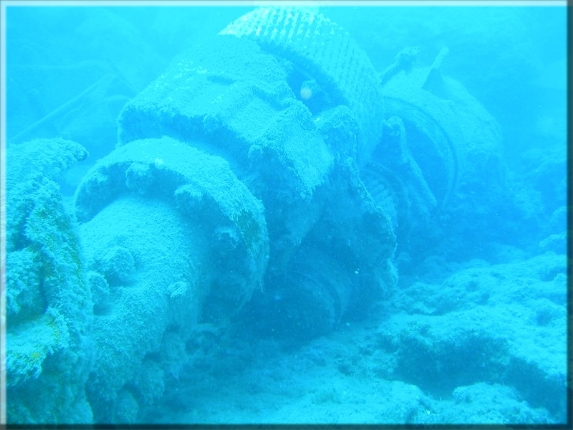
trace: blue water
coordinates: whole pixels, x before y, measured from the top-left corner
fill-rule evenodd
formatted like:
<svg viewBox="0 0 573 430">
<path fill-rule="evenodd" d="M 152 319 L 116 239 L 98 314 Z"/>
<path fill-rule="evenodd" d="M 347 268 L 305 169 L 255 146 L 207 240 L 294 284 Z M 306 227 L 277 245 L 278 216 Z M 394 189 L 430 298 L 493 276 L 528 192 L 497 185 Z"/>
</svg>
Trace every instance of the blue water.
<svg viewBox="0 0 573 430">
<path fill-rule="evenodd" d="M 569 415 L 567 359 L 567 83 L 566 10 L 564 6 L 428 7 L 351 6 L 268 8 L 194 5 L 175 7 L 6 6 L 5 101 L 6 287 L 3 304 L 6 310 L 5 419 L 10 424 L 246 424 L 567 424 Z"/>
</svg>

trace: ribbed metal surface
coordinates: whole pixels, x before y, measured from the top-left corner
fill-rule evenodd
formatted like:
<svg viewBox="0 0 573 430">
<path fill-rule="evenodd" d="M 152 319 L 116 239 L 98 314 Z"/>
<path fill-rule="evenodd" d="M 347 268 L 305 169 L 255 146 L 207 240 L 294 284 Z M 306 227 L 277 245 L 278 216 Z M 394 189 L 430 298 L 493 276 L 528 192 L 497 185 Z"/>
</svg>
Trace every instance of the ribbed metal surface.
<svg viewBox="0 0 573 430">
<path fill-rule="evenodd" d="M 376 72 L 365 52 L 354 42 L 346 31 L 322 15 L 305 8 L 285 7 L 264 7 L 240 17 L 219 33 L 252 38 L 263 48 L 287 59 L 319 82 L 330 94 L 337 103 L 348 105 L 355 113 L 360 125 L 360 134 L 357 138 L 358 164 L 364 165 L 378 143 L 382 133 L 383 108 L 382 95 Z"/>
</svg>

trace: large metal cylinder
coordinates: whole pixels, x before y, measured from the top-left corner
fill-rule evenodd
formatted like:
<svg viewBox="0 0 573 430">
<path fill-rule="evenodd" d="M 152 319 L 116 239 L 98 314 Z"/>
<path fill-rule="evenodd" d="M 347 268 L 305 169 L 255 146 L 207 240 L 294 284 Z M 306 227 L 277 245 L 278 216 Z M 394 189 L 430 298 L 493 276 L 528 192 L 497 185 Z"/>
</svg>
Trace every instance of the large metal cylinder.
<svg viewBox="0 0 573 430">
<path fill-rule="evenodd" d="M 137 381 L 151 364 L 162 370 L 177 364 L 164 362 L 171 355 L 164 339 L 175 336 L 182 348 L 201 324 L 223 325 L 250 299 L 255 288 L 261 288 L 268 257 L 268 237 L 262 205 L 235 176 L 226 161 L 168 137 L 134 141 L 120 147 L 99 161 L 83 180 L 75 195 L 76 214 L 80 224 L 80 239 L 86 244 L 85 255 L 88 271 L 88 281 L 95 297 L 94 341 L 97 346 L 95 353 L 95 369 L 88 384 L 90 401 L 97 417 L 113 416 L 119 419 L 117 396 L 127 390 L 139 405 L 154 401 Z"/>
<path fill-rule="evenodd" d="M 330 255 L 349 277 L 360 266 L 365 274 L 392 256 L 394 241 L 385 207 L 375 204 L 362 184 L 356 165 L 359 153 L 365 159 L 381 135 L 381 98 L 376 96 L 379 89 L 374 71 L 366 56 L 339 27 L 320 15 L 294 9 L 271 8 L 247 15 L 221 32 L 219 36 L 179 57 L 165 73 L 125 107 L 120 117 L 120 145 L 141 138 L 168 135 L 211 154 L 217 154 L 229 161 L 234 173 L 264 205 L 270 241 L 269 262 L 258 307 L 276 306 L 274 299 L 292 267 L 291 261 L 312 230 L 329 231 L 322 237 L 317 233 L 312 234 L 314 246 L 327 248 L 327 243 L 341 249 L 340 253 Z M 347 309 L 329 311 L 337 317 L 323 322 L 303 301 L 289 303 L 288 313 L 310 313 L 307 324 L 296 330 L 306 337 L 329 330 L 339 322 Z M 300 28 L 321 23 L 316 31 L 306 32 L 303 41 L 300 37 L 267 39 L 265 32 L 251 31 L 254 26 L 269 26 L 277 20 L 297 35 Z M 332 91 L 341 97 L 318 105 L 309 105 L 310 96 L 301 97 L 301 77 L 316 83 L 326 95 Z M 346 47 L 337 54 L 337 70 L 333 69 L 329 45 L 333 31 Z M 311 270 L 328 279 L 322 260 L 317 259 Z M 327 287 L 320 297 L 339 294 Z M 301 51 L 301 46 L 314 46 L 318 51 Z M 289 282 L 290 290 L 296 295 L 297 283 Z M 369 98 L 361 97 L 362 92 L 369 93 Z M 340 301 L 338 296 L 326 300 Z M 318 54 L 322 45 L 325 55 Z M 260 38 L 249 37 L 260 33 Z M 342 261 L 348 257 L 354 262 Z"/>
</svg>

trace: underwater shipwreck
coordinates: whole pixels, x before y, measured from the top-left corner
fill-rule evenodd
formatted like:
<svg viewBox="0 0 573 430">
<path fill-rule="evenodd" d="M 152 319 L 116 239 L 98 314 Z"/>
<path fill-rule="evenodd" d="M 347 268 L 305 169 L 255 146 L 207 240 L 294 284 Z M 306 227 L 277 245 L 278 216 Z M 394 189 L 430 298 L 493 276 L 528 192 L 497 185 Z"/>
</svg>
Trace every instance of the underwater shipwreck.
<svg viewBox="0 0 573 430">
<path fill-rule="evenodd" d="M 453 53 L 444 46 L 424 65 L 418 48 L 405 45 L 381 70 L 341 26 L 313 8 L 258 7 L 178 55 L 143 88 L 108 98 L 120 86 L 119 71 L 110 71 L 79 96 L 8 139 L 6 162 L 6 364 L 7 418 L 9 423 L 124 423 L 192 421 L 210 422 L 193 404 L 198 394 L 190 388 L 206 373 L 220 374 L 222 379 L 272 360 L 270 349 L 283 347 L 319 367 L 334 360 L 319 341 L 357 325 L 372 324 L 372 315 L 408 314 L 401 326 L 388 324 L 348 347 L 353 354 L 337 356 L 336 368 L 344 375 L 354 375 L 367 357 L 379 357 L 379 367 L 367 367 L 381 379 L 409 385 L 393 397 L 403 406 L 371 419 L 383 423 L 434 423 L 454 420 L 430 399 L 453 394 L 452 404 L 462 408 L 478 396 L 475 384 L 485 384 L 512 403 L 517 421 L 553 423 L 565 419 L 566 366 L 565 359 L 566 233 L 565 180 L 556 180 L 555 203 L 550 203 L 542 241 L 535 255 L 508 266 L 477 263 L 449 276 L 438 294 L 429 281 L 407 276 L 409 266 L 443 264 L 435 254 L 470 256 L 472 244 L 489 240 L 491 218 L 510 236 L 532 221 L 513 207 L 503 152 L 502 126 L 462 84 L 441 71 Z M 111 119 L 118 132 L 103 144 L 40 133 L 50 121 L 77 115 L 91 96 L 118 105 L 119 114 Z M 533 340 L 563 338 L 563 343 L 541 356 L 521 348 L 500 321 L 518 314 L 527 300 L 536 302 L 531 316 L 523 317 Z M 333 403 L 344 409 L 343 393 L 315 392 L 314 403 Z M 74 165 L 93 160 L 70 189 L 63 178 Z M 508 311 L 503 317 L 493 316 L 492 303 Z M 500 296 L 495 285 L 504 285 L 510 296 Z M 251 393 L 274 383 L 252 384 Z M 545 283 L 539 289 L 527 278 Z M 271 370 L 258 373 L 272 379 Z"/>
</svg>

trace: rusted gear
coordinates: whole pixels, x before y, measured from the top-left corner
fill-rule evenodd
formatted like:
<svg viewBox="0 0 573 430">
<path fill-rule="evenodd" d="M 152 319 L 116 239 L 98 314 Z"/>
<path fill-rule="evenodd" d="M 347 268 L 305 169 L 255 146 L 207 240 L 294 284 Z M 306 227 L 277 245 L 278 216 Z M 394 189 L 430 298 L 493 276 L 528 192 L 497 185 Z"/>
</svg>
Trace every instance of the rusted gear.
<svg viewBox="0 0 573 430">
<path fill-rule="evenodd" d="M 90 423 L 93 419 L 92 412 L 86 398 L 84 388 L 90 369 L 91 350 L 88 339 L 91 333 L 93 319 L 91 290 L 86 286 L 84 261 L 76 224 L 66 208 L 57 182 L 68 168 L 87 157 L 88 153 L 81 145 L 65 139 L 38 139 L 8 146 L 8 173 L 6 179 L 7 199 L 6 262 L 8 269 L 6 276 L 6 315 L 8 322 L 6 335 L 9 352 L 6 356 L 6 384 L 10 418 L 23 416 L 48 417 L 59 422 L 70 420 L 80 423 Z M 38 393 L 49 392 L 51 396 L 43 396 L 38 402 Z"/>
</svg>

